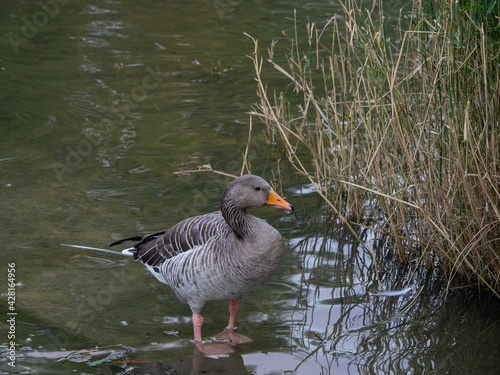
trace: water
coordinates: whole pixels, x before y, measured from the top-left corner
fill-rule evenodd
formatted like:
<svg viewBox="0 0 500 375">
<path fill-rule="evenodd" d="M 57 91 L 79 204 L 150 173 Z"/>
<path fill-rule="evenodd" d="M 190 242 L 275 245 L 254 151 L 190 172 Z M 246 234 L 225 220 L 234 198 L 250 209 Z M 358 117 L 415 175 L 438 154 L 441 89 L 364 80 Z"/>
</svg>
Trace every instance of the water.
<svg viewBox="0 0 500 375">
<path fill-rule="evenodd" d="M 282 178 L 284 195 L 297 209 L 292 215 L 259 208 L 254 213 L 272 223 L 286 238 L 289 251 L 278 274 L 267 285 L 243 297 L 237 323 L 239 331 L 255 340 L 239 347 L 236 353 L 217 359 L 202 356 L 193 346 L 190 310 L 139 265 L 122 256 L 60 246 L 72 244 L 102 248 L 124 236 L 161 230 L 189 216 L 216 210 L 228 178 L 202 173 L 176 177 L 175 172 L 209 164 L 215 169 L 239 175 L 247 141 L 250 109 L 256 100 L 251 61 L 245 56 L 253 53 L 253 45 L 243 32 L 258 38 L 263 52 L 273 38 L 279 39 L 278 52 L 288 48 L 282 32 L 293 33 L 293 8 L 303 24 L 307 18 L 322 25 L 341 9 L 337 3 L 283 2 L 275 1 L 151 2 L 114 1 L 48 2 L 44 9 L 35 1 L 2 3 L 0 15 L 0 122 L 0 231 L 2 238 L 0 315 L 1 371 L 8 373 L 75 373 L 98 374 L 121 373 L 177 373 L 270 374 L 373 374 L 377 373 L 496 374 L 500 368 L 500 307 L 497 301 L 460 287 L 445 293 L 446 284 L 439 273 L 400 267 L 386 252 L 387 242 L 368 230 L 360 230 L 361 240 L 372 245 L 376 256 L 387 269 L 375 271 L 372 255 L 365 252 L 343 225 L 331 224 L 330 215 L 310 187 L 282 161 L 279 169 L 276 160 L 283 156 L 279 146 L 267 143 L 262 125 L 254 122 L 249 157 L 253 172 L 270 180 Z M 8 274 L 9 263 L 15 263 L 15 315 L 16 368 L 9 367 Z M 204 335 L 217 334 L 228 322 L 227 302 L 209 302 L 204 309 Z M 267 67 L 265 74 L 271 83 L 282 89 L 288 83 Z"/>
</svg>

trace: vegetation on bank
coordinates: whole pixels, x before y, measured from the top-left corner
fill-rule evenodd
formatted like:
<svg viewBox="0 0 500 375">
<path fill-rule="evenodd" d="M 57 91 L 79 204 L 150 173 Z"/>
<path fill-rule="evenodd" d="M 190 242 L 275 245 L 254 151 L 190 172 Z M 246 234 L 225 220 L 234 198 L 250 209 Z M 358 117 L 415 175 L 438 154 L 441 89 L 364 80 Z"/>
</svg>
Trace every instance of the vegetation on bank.
<svg viewBox="0 0 500 375">
<path fill-rule="evenodd" d="M 320 26 L 309 22 L 305 28 L 295 19 L 295 35 L 284 35 L 290 44 L 284 65 L 275 60 L 276 42 L 271 44 L 264 60 L 255 41 L 254 62 L 259 100 L 252 114 L 266 122 L 270 137 L 283 144 L 287 157 L 298 172 L 308 177 L 336 215 L 347 223 L 362 223 L 390 236 L 394 250 L 403 262 L 417 262 L 428 267 L 442 266 L 450 280 L 457 277 L 488 288 L 500 298 L 500 13 L 497 1 L 442 2 L 438 0 L 414 1 L 409 12 L 404 10 L 396 27 L 398 38 L 386 36 L 387 23 L 381 2 L 373 9 L 364 9 L 351 0 L 344 0 L 343 14 Z M 268 87 L 262 75 L 263 64 L 277 69 L 288 82 L 283 87 Z M 306 33 L 308 42 L 300 43 Z"/>
</svg>

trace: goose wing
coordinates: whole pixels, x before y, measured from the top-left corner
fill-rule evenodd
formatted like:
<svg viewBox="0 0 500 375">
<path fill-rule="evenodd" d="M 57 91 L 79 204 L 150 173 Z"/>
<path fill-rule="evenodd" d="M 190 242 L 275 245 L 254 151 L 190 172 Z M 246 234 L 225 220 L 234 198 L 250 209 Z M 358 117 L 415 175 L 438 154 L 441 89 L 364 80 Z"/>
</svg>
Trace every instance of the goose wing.
<svg viewBox="0 0 500 375">
<path fill-rule="evenodd" d="M 211 213 L 186 219 L 166 230 L 143 236 L 136 236 L 114 242 L 109 246 L 113 246 L 128 241 L 138 241 L 130 251 L 136 260 L 140 260 L 144 264 L 154 267 L 179 254 L 191 250 L 193 247 L 202 245 L 215 236 L 230 230 L 220 211 Z"/>
</svg>

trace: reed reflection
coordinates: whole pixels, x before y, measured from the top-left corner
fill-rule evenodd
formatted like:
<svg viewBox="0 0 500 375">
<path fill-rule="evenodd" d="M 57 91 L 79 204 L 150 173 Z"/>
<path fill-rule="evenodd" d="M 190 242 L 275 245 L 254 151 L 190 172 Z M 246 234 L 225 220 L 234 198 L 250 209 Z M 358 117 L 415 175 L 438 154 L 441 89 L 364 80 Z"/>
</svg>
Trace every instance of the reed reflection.
<svg viewBox="0 0 500 375">
<path fill-rule="evenodd" d="M 484 373 L 496 373 L 500 367 L 499 351 L 500 343 L 497 338 L 500 333 L 500 304 L 495 300 L 474 290 L 456 285 L 448 285 L 441 271 L 428 271 L 414 263 L 403 267 L 391 254 L 389 240 L 369 229 L 363 228 L 358 230 L 359 237 L 374 253 L 364 250 L 349 230 L 343 226 L 325 222 L 323 213 L 318 213 L 316 222 L 305 229 L 295 244 L 295 255 L 303 265 L 300 276 L 295 278 L 299 292 L 292 318 L 292 342 L 303 355 L 303 359 L 295 369 L 299 374 L 304 364 L 314 361 L 320 366 L 322 373 L 336 373 L 339 367 L 347 367 L 350 373 L 368 374 L 379 373 L 443 373 L 466 374 L 480 370 Z"/>
</svg>

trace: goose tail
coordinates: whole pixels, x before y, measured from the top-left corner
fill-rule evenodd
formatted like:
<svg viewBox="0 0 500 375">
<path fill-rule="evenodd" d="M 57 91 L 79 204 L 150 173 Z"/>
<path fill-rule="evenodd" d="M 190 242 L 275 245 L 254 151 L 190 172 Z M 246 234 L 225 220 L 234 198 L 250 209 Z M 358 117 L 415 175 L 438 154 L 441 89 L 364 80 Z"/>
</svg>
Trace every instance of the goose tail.
<svg viewBox="0 0 500 375">
<path fill-rule="evenodd" d="M 134 255 L 137 250 L 135 247 L 130 247 L 132 248 L 129 248 L 122 250 L 122 254 L 126 255 L 127 256 L 134 256 Z"/>
</svg>

